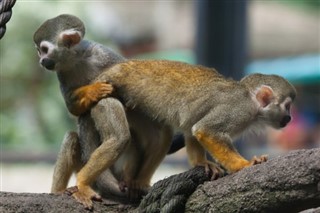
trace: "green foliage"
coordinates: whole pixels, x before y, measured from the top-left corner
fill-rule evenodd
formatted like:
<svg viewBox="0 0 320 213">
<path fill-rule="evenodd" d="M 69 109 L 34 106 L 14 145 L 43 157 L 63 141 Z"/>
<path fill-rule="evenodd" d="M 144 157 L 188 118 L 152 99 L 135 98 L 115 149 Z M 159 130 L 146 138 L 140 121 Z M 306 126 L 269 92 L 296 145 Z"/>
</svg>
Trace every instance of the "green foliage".
<svg viewBox="0 0 320 213">
<path fill-rule="evenodd" d="M 11 19 L 7 25 L 7 31 L 0 43 L 0 141 L 2 149 L 38 150 L 45 150 L 53 147 L 58 148 L 66 131 L 76 129 L 75 122 L 68 113 L 59 89 L 58 81 L 55 73 L 46 71 L 39 66 L 37 53 L 32 39 L 34 31 L 47 19 L 56 16 L 62 13 L 70 13 L 75 14 L 80 13 L 81 4 L 73 4 L 72 9 L 68 9 L 69 4 L 61 2 L 28 2 L 18 1 L 13 9 L 13 14 Z"/>
</svg>

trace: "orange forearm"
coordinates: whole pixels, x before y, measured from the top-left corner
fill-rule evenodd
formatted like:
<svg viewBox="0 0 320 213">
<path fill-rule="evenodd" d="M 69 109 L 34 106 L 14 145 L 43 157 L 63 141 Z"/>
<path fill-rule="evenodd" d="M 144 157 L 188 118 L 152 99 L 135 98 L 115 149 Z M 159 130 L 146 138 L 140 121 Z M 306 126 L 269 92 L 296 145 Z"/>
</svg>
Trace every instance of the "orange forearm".
<svg viewBox="0 0 320 213">
<path fill-rule="evenodd" d="M 83 86 L 77 89 L 71 93 L 70 98 L 70 103 L 68 104 L 68 108 L 71 113 L 77 116 L 78 116 L 89 110 L 95 104 L 100 100 L 108 95 L 112 93 L 113 89 L 111 85 L 110 84 L 102 83 L 97 83 L 89 85 Z"/>
<path fill-rule="evenodd" d="M 214 137 L 210 136 L 204 132 L 198 131 L 195 135 L 198 140 L 207 151 L 217 160 L 229 171 L 231 172 L 235 172 L 240 170 L 250 165 L 250 162 L 243 158 L 235 149 L 232 145 L 231 143 L 214 138 Z"/>
</svg>

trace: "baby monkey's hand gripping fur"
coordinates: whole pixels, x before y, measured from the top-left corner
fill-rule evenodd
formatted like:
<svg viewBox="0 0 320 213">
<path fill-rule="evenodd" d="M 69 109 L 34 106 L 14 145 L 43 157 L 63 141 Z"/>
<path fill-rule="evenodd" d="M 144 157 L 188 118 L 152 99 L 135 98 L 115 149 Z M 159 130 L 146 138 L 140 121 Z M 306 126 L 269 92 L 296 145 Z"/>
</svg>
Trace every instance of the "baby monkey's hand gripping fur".
<svg viewBox="0 0 320 213">
<path fill-rule="evenodd" d="M 270 126 L 277 129 L 285 127 L 291 121 L 290 107 L 296 95 L 295 88 L 287 81 L 281 77 L 274 75 L 253 74 L 244 78 L 239 82 L 226 79 L 216 71 L 202 66 L 196 66 L 178 62 L 153 60 L 147 61 L 137 61 L 133 60 L 118 64 L 107 70 L 99 76 L 97 82 L 111 82 L 115 88 L 119 97 L 128 108 L 134 108 L 145 112 L 147 116 L 171 127 L 179 129 L 184 133 L 189 160 L 192 165 L 209 165 L 205 155 L 205 150 L 224 167 L 230 172 L 236 172 L 244 168 L 267 160 L 266 156 L 255 157 L 250 161 L 243 158 L 236 150 L 232 144 L 232 140 L 248 129 L 261 128 L 265 126 Z"/>
</svg>

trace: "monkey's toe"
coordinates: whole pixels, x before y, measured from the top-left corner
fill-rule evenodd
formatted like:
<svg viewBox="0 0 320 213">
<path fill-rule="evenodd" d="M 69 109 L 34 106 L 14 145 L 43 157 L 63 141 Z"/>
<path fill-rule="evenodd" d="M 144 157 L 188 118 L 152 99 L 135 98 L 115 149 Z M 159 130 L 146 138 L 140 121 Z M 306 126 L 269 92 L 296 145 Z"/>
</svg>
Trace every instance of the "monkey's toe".
<svg viewBox="0 0 320 213">
<path fill-rule="evenodd" d="M 215 180 L 219 178 L 224 176 L 225 175 L 225 171 L 217 164 L 213 162 L 209 161 L 206 161 L 208 162 L 203 165 L 198 165 L 200 166 L 204 166 L 206 175 L 211 179 L 209 180 Z"/>
</svg>

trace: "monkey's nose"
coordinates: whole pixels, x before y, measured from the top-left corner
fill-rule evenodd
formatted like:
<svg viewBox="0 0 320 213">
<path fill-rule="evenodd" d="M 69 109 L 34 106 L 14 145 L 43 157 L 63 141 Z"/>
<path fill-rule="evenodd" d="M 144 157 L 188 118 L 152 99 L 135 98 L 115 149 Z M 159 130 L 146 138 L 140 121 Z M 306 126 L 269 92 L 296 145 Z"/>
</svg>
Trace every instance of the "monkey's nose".
<svg viewBox="0 0 320 213">
<path fill-rule="evenodd" d="M 287 115 L 285 116 L 284 116 L 280 123 L 280 126 L 281 128 L 286 126 L 291 120 L 291 116 Z"/>
<path fill-rule="evenodd" d="M 55 61 L 51 59 L 47 58 L 43 58 L 45 59 L 41 60 L 41 65 L 45 67 L 45 68 L 49 70 L 53 70 L 55 67 Z"/>
</svg>

